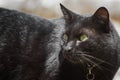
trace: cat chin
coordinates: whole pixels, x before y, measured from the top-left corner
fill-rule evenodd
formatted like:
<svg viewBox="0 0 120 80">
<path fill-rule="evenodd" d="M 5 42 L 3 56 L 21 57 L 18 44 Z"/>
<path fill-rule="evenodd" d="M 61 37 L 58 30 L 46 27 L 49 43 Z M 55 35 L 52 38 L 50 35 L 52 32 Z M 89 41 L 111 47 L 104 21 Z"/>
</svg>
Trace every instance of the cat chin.
<svg viewBox="0 0 120 80">
<path fill-rule="evenodd" d="M 63 52 L 61 56 L 62 62 L 66 61 L 72 64 L 82 65 L 86 65 L 90 64 L 91 65 L 99 65 L 97 64 L 103 62 L 98 59 L 100 58 L 97 58 L 91 55 L 83 53 L 84 52 L 78 53 L 67 53 Z"/>
<path fill-rule="evenodd" d="M 66 60 L 71 63 L 74 64 L 84 64 L 85 62 L 82 56 L 77 54 L 81 54 L 79 53 L 73 53 L 75 54 L 71 53 L 63 53 L 62 55 L 64 59 L 65 60 Z"/>
</svg>

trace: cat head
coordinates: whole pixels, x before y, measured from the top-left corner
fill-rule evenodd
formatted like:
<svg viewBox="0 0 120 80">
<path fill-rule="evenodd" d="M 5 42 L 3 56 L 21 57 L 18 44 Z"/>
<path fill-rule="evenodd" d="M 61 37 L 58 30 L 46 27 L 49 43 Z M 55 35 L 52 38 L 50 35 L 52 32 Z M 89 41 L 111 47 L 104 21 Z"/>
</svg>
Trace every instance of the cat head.
<svg viewBox="0 0 120 80">
<path fill-rule="evenodd" d="M 104 7 L 101 7 L 98 9 L 96 11 L 93 15 L 86 17 L 88 16 L 82 16 L 75 13 L 65 7 L 61 4 L 61 9 L 63 13 L 65 21 L 65 31 L 62 36 L 63 43 L 62 46 L 62 53 L 61 53 L 64 58 L 70 62 L 76 64 L 86 63 L 87 64 L 94 64 L 103 63 L 110 64 L 114 64 L 114 61 L 116 61 L 116 56 L 117 54 L 115 52 L 115 46 L 116 44 L 114 42 L 113 32 L 111 22 L 110 24 L 109 14 L 108 10 Z"/>
</svg>

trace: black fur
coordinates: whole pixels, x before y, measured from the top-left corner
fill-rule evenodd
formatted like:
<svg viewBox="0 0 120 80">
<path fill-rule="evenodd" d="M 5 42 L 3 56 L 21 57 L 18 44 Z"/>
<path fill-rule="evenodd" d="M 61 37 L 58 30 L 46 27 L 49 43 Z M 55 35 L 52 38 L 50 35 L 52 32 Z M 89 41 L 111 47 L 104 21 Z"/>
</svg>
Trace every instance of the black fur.
<svg viewBox="0 0 120 80">
<path fill-rule="evenodd" d="M 91 65 L 91 67 L 95 65 L 97 66 L 93 68 L 92 73 L 94 75 L 94 79 L 91 80 L 112 80 L 115 74 L 119 67 L 120 63 L 120 51 L 119 53 L 120 47 L 120 39 L 109 18 L 109 14 L 107 9 L 103 7 L 99 8 L 93 15 L 89 16 L 82 16 L 74 13 L 66 8 L 62 5 L 61 4 L 61 8 L 64 15 L 65 23 L 65 31 L 62 36 L 67 35 L 68 37 L 66 41 L 65 39 L 63 46 L 62 44 L 62 49 L 60 55 L 61 64 L 60 68 L 60 72 L 59 77 L 61 78 L 57 80 L 87 80 L 88 68 L 89 68 L 88 65 Z M 79 37 L 84 34 L 88 36 L 88 40 L 84 41 L 80 41 Z M 100 61 L 101 60 L 103 61 Z"/>
<path fill-rule="evenodd" d="M 57 25 L 54 23 L 53 25 L 52 21 L 47 20 L 39 17 L 24 13 L 12 10 L 8 10 L 6 9 L 0 8 L 0 80 L 41 80 L 41 75 L 44 71 L 46 66 L 45 67 L 45 63 L 49 54 L 55 49 L 51 49 L 51 48 L 54 44 L 57 38 L 56 34 L 61 33 L 57 31 Z M 53 44 L 48 47 L 50 48 L 47 48 L 49 43 Z M 59 26 L 58 28 L 60 28 Z M 57 32 L 59 33 L 56 33 Z"/>
<path fill-rule="evenodd" d="M 99 15 L 97 11 L 94 15 L 95 16 L 84 17 L 74 13 L 63 6 L 61 4 L 61 8 L 64 14 L 64 17 L 59 19 L 49 20 L 36 16 L 17 11 L 0 8 L 0 80 L 86 80 L 86 75 L 88 72 L 86 64 L 79 63 L 75 64 L 64 57 L 62 56 L 65 54 L 64 49 L 65 45 L 62 39 L 62 36 L 66 31 L 71 32 L 68 34 L 72 37 L 74 33 L 78 35 L 79 30 L 84 31 L 83 28 L 88 29 L 88 32 L 92 32 L 93 29 L 95 32 L 90 41 L 81 44 L 78 49 L 82 51 L 93 51 L 92 56 L 102 59 L 111 64 L 113 65 L 111 67 L 109 64 L 103 63 L 100 65 L 102 69 L 101 70 L 96 67 L 94 68 L 93 73 L 94 75 L 95 73 L 95 80 L 112 80 L 120 64 L 119 55 L 120 46 L 119 41 L 120 43 L 119 38 L 117 33 L 108 18 L 109 18 L 108 13 L 102 14 L 106 16 L 103 16 Z M 73 39 L 75 39 L 71 37 L 71 41 Z M 91 41 L 95 41 L 92 44 Z M 103 47 L 108 46 L 105 48 Z M 97 62 L 96 60 L 93 61 Z M 97 17 L 100 16 L 102 17 Z"/>
</svg>

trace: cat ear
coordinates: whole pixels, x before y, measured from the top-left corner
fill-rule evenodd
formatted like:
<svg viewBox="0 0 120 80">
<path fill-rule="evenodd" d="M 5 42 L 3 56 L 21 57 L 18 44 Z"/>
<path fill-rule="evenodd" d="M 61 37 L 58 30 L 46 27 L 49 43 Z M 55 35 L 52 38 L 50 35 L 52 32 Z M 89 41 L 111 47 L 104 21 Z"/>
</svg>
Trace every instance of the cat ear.
<svg viewBox="0 0 120 80">
<path fill-rule="evenodd" d="M 65 21 L 69 23 L 74 20 L 74 17 L 75 13 L 74 13 L 65 7 L 61 4 L 60 4 L 63 15 L 64 15 Z"/>
<path fill-rule="evenodd" d="M 104 7 L 100 7 L 94 14 L 94 16 L 104 20 L 109 20 L 109 14 L 108 10 Z"/>
<path fill-rule="evenodd" d="M 94 14 L 93 17 L 94 17 L 96 21 L 100 22 L 100 23 L 105 25 L 105 27 L 103 29 L 104 31 L 109 32 L 110 31 L 109 22 L 109 14 L 108 10 L 104 7 L 101 7 L 98 9 L 97 10 Z"/>
</svg>

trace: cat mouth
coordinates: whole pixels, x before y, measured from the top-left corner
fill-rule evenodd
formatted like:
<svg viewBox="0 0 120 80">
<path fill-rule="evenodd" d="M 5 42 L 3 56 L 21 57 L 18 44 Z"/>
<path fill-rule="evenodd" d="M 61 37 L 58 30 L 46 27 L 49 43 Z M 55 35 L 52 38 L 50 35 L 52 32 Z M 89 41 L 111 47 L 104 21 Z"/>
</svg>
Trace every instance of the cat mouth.
<svg viewBox="0 0 120 80">
<path fill-rule="evenodd" d="M 84 54 L 80 53 L 67 53 L 63 54 L 63 57 L 69 61 L 70 62 L 74 64 L 79 64 L 84 63 L 84 57 L 82 55 Z"/>
</svg>

